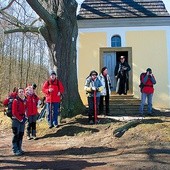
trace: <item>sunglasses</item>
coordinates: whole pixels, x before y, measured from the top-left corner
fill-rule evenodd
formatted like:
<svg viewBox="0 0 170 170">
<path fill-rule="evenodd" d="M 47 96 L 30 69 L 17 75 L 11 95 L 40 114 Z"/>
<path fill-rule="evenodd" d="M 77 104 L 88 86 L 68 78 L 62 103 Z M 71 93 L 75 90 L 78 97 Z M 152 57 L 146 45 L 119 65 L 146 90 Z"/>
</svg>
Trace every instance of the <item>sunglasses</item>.
<svg viewBox="0 0 170 170">
<path fill-rule="evenodd" d="M 120 58 L 121 60 L 126 58 Z"/>
<path fill-rule="evenodd" d="M 92 74 L 92 76 L 98 76 L 96 74 Z"/>
</svg>

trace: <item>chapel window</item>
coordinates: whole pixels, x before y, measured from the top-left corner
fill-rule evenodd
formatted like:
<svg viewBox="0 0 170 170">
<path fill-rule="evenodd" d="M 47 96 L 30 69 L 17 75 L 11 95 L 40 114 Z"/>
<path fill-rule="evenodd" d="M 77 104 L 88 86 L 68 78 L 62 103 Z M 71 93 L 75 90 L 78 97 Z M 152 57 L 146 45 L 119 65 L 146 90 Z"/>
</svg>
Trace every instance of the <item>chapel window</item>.
<svg viewBox="0 0 170 170">
<path fill-rule="evenodd" d="M 121 47 L 121 37 L 118 35 L 114 35 L 113 37 L 112 35 L 111 42 L 111 47 Z"/>
</svg>

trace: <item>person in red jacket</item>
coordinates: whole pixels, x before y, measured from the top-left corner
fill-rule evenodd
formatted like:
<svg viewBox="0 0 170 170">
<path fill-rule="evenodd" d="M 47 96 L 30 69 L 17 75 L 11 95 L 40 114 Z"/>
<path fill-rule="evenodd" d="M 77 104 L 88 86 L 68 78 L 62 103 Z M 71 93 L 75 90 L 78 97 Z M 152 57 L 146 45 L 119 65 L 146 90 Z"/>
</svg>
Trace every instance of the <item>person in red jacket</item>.
<svg viewBox="0 0 170 170">
<path fill-rule="evenodd" d="M 24 133 L 26 118 L 26 114 L 27 102 L 24 94 L 24 90 L 23 88 L 19 88 L 18 90 L 18 94 L 14 100 L 13 99 L 12 108 L 12 127 L 13 135 L 12 144 L 12 148 L 14 155 L 18 156 L 23 154 L 25 152 L 22 149 L 22 142 Z"/>
<path fill-rule="evenodd" d="M 28 86 L 25 90 L 25 94 L 27 98 L 27 115 L 28 119 L 27 130 L 27 139 L 29 140 L 33 138 L 35 141 L 36 139 L 36 123 L 38 111 L 37 107 L 39 99 L 39 98 L 35 93 L 33 87 L 34 86 Z"/>
<path fill-rule="evenodd" d="M 45 82 L 43 85 L 42 90 L 45 95 L 46 99 L 46 103 L 48 114 L 47 118 L 48 122 L 49 128 L 56 127 L 56 128 L 58 127 L 58 123 L 59 105 L 61 100 L 61 96 L 64 91 L 64 88 L 62 82 L 59 80 L 58 79 L 55 72 L 53 70 L 50 75 L 50 79 L 46 81 Z"/>
<path fill-rule="evenodd" d="M 147 68 L 146 73 L 142 73 L 140 76 L 142 88 L 141 91 L 141 102 L 140 107 L 139 111 L 140 109 L 140 113 L 143 117 L 144 115 L 144 113 L 143 112 L 146 99 L 147 97 L 148 107 L 148 115 L 152 115 L 152 101 L 154 90 L 154 89 L 153 85 L 156 84 L 156 81 L 151 69 L 152 68 Z"/>
</svg>

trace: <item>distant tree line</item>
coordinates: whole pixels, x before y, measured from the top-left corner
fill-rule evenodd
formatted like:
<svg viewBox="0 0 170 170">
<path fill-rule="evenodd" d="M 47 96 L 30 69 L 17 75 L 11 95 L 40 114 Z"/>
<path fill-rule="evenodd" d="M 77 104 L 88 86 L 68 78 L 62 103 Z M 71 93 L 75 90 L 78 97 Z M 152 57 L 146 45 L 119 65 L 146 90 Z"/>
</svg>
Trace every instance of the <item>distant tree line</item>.
<svg viewBox="0 0 170 170">
<path fill-rule="evenodd" d="M 0 90 L 1 100 L 8 95 L 8 93 L 12 91 L 14 87 L 25 87 L 29 84 L 36 83 L 38 87 L 37 88 L 37 92 L 41 97 L 41 86 L 45 79 L 47 79 L 51 62 L 49 62 L 48 51 L 46 44 L 42 37 L 36 35 L 36 36 L 30 33 L 22 33 L 4 34 L 4 32 L 2 28 L 0 31 Z"/>
</svg>

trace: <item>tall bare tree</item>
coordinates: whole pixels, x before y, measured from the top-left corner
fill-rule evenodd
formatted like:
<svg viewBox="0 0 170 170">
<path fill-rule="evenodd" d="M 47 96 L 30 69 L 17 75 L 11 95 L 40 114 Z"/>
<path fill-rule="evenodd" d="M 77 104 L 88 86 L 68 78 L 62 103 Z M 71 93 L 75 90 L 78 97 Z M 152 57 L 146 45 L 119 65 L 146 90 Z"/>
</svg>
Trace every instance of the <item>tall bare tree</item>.
<svg viewBox="0 0 170 170">
<path fill-rule="evenodd" d="M 84 107 L 81 100 L 78 92 L 77 71 L 76 48 L 76 43 L 78 32 L 76 15 L 77 3 L 75 0 L 25 0 L 29 5 L 36 13 L 41 19 L 41 26 L 37 26 L 36 21 L 29 24 L 25 24 L 28 22 L 23 22 L 15 16 L 13 16 L 6 12 L 7 9 L 12 6 L 13 2 L 20 4 L 20 0 L 11 0 L 11 2 L 4 7 L 0 12 L 5 20 L 9 22 L 15 26 L 14 29 L 6 30 L 5 33 L 24 32 L 40 33 L 44 38 L 47 43 L 50 52 L 50 56 L 56 69 L 59 79 L 61 79 L 64 85 L 65 89 L 64 100 L 63 99 L 64 112 L 67 116 L 71 116 L 79 113 Z"/>
</svg>

